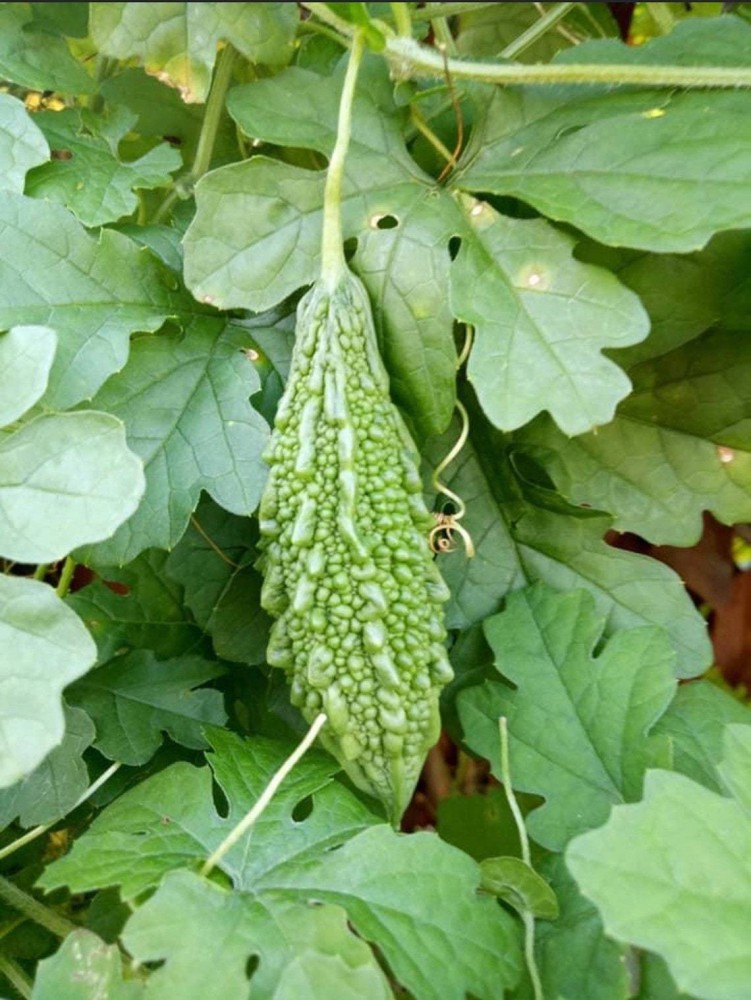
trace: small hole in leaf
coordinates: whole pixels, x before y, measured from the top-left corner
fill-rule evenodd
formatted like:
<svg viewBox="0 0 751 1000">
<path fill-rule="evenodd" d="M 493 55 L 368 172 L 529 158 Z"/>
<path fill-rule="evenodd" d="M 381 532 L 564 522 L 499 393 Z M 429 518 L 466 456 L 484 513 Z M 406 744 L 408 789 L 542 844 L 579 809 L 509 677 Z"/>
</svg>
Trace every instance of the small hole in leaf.
<svg viewBox="0 0 751 1000">
<path fill-rule="evenodd" d="M 214 806 L 218 815 L 222 818 L 226 818 L 229 813 L 229 802 L 224 792 L 216 781 L 212 781 L 212 797 Z"/>
<path fill-rule="evenodd" d="M 461 240 L 459 236 L 454 236 L 450 238 L 448 245 L 448 249 L 451 260 L 455 260 L 459 252 L 461 245 Z"/>
<path fill-rule="evenodd" d="M 310 816 L 313 810 L 313 800 L 312 795 L 308 795 L 296 804 L 292 812 L 292 819 L 298 823 L 302 822 Z"/>
<path fill-rule="evenodd" d="M 346 261 L 350 261 L 354 256 L 356 252 L 358 244 L 357 239 L 353 237 L 345 240 L 343 243 L 343 250 Z"/>
<path fill-rule="evenodd" d="M 246 962 L 245 971 L 246 978 L 250 979 L 256 971 L 260 963 L 259 956 L 257 955 L 251 955 Z"/>
<path fill-rule="evenodd" d="M 374 215 L 371 219 L 370 223 L 372 228 L 376 228 L 382 230 L 397 228 L 399 224 L 399 220 L 395 216 L 387 214 L 381 215 Z"/>
</svg>

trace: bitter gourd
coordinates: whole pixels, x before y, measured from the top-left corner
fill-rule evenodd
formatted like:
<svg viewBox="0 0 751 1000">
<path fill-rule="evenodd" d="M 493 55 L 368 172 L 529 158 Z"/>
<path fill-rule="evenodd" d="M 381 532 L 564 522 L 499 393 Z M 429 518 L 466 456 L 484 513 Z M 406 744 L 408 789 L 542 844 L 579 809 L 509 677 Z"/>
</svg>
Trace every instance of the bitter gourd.
<svg viewBox="0 0 751 1000">
<path fill-rule="evenodd" d="M 434 523 L 423 502 L 415 446 L 389 395 L 388 377 L 378 350 L 368 295 L 359 278 L 344 267 L 336 283 L 316 282 L 299 304 L 291 370 L 266 457 L 271 470 L 260 508 L 263 585 L 262 604 L 276 619 L 271 631 L 267 657 L 270 664 L 284 669 L 291 684 L 291 700 L 310 722 L 321 710 L 329 716 L 321 740 L 359 787 L 382 799 L 392 820 L 397 823 L 410 799 L 426 753 L 439 735 L 438 692 L 453 675 L 445 653 L 442 604 L 449 595 L 430 553 L 426 535 Z"/>
</svg>

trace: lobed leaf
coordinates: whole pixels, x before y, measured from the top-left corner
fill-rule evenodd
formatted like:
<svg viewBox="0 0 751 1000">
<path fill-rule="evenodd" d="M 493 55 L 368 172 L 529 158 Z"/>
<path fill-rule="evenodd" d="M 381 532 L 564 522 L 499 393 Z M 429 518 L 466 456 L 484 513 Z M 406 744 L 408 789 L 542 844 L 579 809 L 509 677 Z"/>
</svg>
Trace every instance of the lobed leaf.
<svg viewBox="0 0 751 1000">
<path fill-rule="evenodd" d="M 120 141 L 135 122 L 136 116 L 119 107 L 106 123 L 75 109 L 43 112 L 36 115 L 35 120 L 53 151 L 53 159 L 31 171 L 27 178 L 25 190 L 27 195 L 60 203 L 73 212 L 85 226 L 91 227 L 114 221 L 134 212 L 139 205 L 135 190 L 164 187 L 171 183 L 171 173 L 182 165 L 180 152 L 163 142 L 137 159 L 124 161 L 117 154 Z"/>
<path fill-rule="evenodd" d="M 58 334 L 58 348 L 43 403 L 62 410 L 91 397 L 111 373 L 120 369 L 127 359 L 130 334 L 135 331 L 150 332 L 158 329 L 173 310 L 170 285 L 175 285 L 153 258 L 125 236 L 105 229 L 98 238 L 87 233 L 75 217 L 62 207 L 7 192 L 0 201 L 0 327 L 33 324 L 49 325 Z"/>
<path fill-rule="evenodd" d="M 93 722 L 85 712 L 64 703 L 65 730 L 62 742 L 53 748 L 33 772 L 17 783 L 0 791 L 0 828 L 5 827 L 17 817 L 21 826 L 28 827 L 56 822 L 70 812 L 89 784 L 89 772 L 82 758 L 85 750 L 93 743 L 96 734 Z"/>
<path fill-rule="evenodd" d="M 96 653 L 94 644 L 80 620 L 46 584 L 22 578 L 0 575 L 0 646 L 4 653 L 0 666 L 0 703 L 4 707 L 0 724 L 0 789 L 12 785 L 33 772 L 52 749 L 62 741 L 65 727 L 61 697 L 62 689 L 89 669 L 94 662 Z"/>
<path fill-rule="evenodd" d="M 292 43 L 297 23 L 297 10 L 288 3 L 165 3 L 143 4 L 123 2 L 91 3 L 90 31 L 100 53 L 119 59 L 139 58 L 147 72 L 177 88 L 185 102 L 204 102 L 207 96 L 219 42 L 231 42 L 250 62 L 271 65 L 283 65 L 289 61 L 293 53 Z"/>
<path fill-rule="evenodd" d="M 304 924 L 311 900 L 341 908 L 360 937 L 376 945 L 396 977 L 419 1000 L 462 1000 L 468 991 L 482 1000 L 493 1000 L 519 976 L 518 936 L 510 918 L 491 898 L 478 896 L 479 869 L 475 862 L 429 833 L 403 837 L 384 825 L 343 786 L 330 782 L 337 765 L 330 758 L 312 751 L 297 765 L 249 833 L 225 855 L 220 864 L 236 889 L 231 895 L 182 870 L 168 875 L 147 909 L 136 914 L 132 941 L 126 927 L 125 938 L 142 954 L 169 958 L 155 989 L 171 989 L 185 977 L 185 955 L 162 918 L 180 907 L 204 906 L 203 932 L 226 942 L 225 928 L 234 918 L 243 929 L 230 951 L 227 988 L 234 991 L 250 950 L 261 950 L 260 989 L 267 971 L 289 959 L 287 932 L 278 929 L 280 906 Z M 176 763 L 125 794 L 101 813 L 68 856 L 48 866 L 39 883 L 47 889 L 67 883 L 74 891 L 119 883 L 126 899 L 156 885 L 171 869 L 194 865 L 213 851 L 251 806 L 289 751 L 283 744 L 257 737 L 247 742 L 230 733 L 213 729 L 209 735 L 216 751 L 208 758 L 228 803 L 228 816 L 220 818 L 213 803 L 209 770 Z M 434 967 L 450 947 L 454 957 L 437 981 Z M 310 809 L 298 820 L 296 806 L 310 797 Z M 253 913 L 252 932 L 245 917 Z"/>
<path fill-rule="evenodd" d="M 104 996 L 109 1000 L 141 1000 L 145 995 L 144 985 L 141 981 L 123 978 L 122 957 L 116 944 L 108 945 L 90 930 L 79 928 L 69 933 L 56 953 L 40 962 L 34 983 L 33 1000 L 60 1000 L 62 995 L 67 1000 L 95 1000 Z"/>
<path fill-rule="evenodd" d="M 643 802 L 615 808 L 606 824 L 575 839 L 567 850 L 567 864 L 584 894 L 597 905 L 609 936 L 653 951 L 664 958 L 678 987 L 703 1000 L 743 1000 L 751 977 L 751 960 L 746 939 L 751 909 L 751 818 L 739 799 L 720 796 L 680 774 L 657 770 L 647 774 Z M 751 729 L 729 726 L 724 762 L 728 768 L 747 767 Z"/>
<path fill-rule="evenodd" d="M 745 339 L 727 332 L 707 335 L 651 362 L 646 361 L 633 370 L 634 392 L 625 400 L 612 422 L 587 435 L 567 439 L 547 421 L 539 421 L 518 436 L 542 460 L 562 494 L 573 503 L 612 512 L 615 530 L 635 532 L 656 544 L 694 545 L 702 535 L 702 512 L 708 510 L 726 525 L 751 520 L 751 441 L 748 416 L 751 355 Z"/>
<path fill-rule="evenodd" d="M 566 435 L 576 434 L 611 419 L 617 403 L 629 392 L 630 384 L 624 372 L 601 354 L 602 348 L 623 346 L 642 340 L 648 333 L 648 319 L 638 299 L 607 271 L 576 262 L 571 253 L 574 241 L 540 220 L 514 220 L 499 215 L 487 202 L 465 201 L 467 236 L 451 269 L 450 295 L 455 316 L 475 327 L 475 340 L 466 370 L 485 413 L 494 425 L 506 431 L 523 425 L 544 407 Z"/>
<path fill-rule="evenodd" d="M 535 87 L 495 93 L 482 108 L 482 124 L 476 129 L 465 157 L 466 168 L 458 180 L 461 188 L 519 198 L 553 220 L 569 223 L 603 243 L 664 252 L 698 250 L 718 231 L 747 228 L 751 222 L 751 200 L 745 180 L 751 165 L 751 143 L 745 94 L 739 92 L 667 91 L 635 90 L 608 92 L 598 87 L 574 92 L 563 88 L 541 95 Z M 684 64 L 747 65 L 751 27 L 736 18 L 715 18 L 678 24 L 668 37 L 640 46 L 626 46 L 612 40 L 589 42 L 559 55 L 555 61 L 646 64 L 677 61 Z"/>
<path fill-rule="evenodd" d="M 146 478 L 146 492 L 137 511 L 111 539 L 86 555 L 102 566 L 127 563 L 148 547 L 171 548 L 182 535 L 203 488 L 222 506 L 241 516 L 255 511 L 267 472 L 260 458 L 268 438 L 268 427 L 248 401 L 258 386 L 258 377 L 243 351 L 247 339 L 244 331 L 219 318 L 198 315 L 191 320 L 182 336 L 174 332 L 155 338 L 142 338 L 134 343 L 129 364 L 100 390 L 95 405 L 119 417 L 125 425 L 129 444 L 143 460 Z"/>
<path fill-rule="evenodd" d="M 675 657 L 662 629 L 646 628 L 616 632 L 596 657 L 593 652 L 601 637 L 604 621 L 596 616 L 594 600 L 585 590 L 561 595 L 540 584 L 509 595 L 504 612 L 485 621 L 485 633 L 496 657 L 496 667 L 515 687 L 492 681 L 460 692 L 457 704 L 467 746 L 489 759 L 495 776 L 501 777 L 498 719 L 508 717 L 510 767 L 514 788 L 544 796 L 546 803 L 528 815 L 526 824 L 532 838 L 550 850 L 561 850 L 571 837 L 604 821 L 613 804 L 639 798 L 645 768 L 653 762 L 662 742 L 648 739 L 650 731 L 667 707 L 675 691 L 674 668 Z"/>
<path fill-rule="evenodd" d="M 26 174 L 32 168 L 46 161 L 49 156 L 49 149 L 43 134 L 27 112 L 23 102 L 6 93 L 0 93 L 0 189 L 22 193 Z"/>
<path fill-rule="evenodd" d="M 606 619 L 606 631 L 650 624 L 665 628 L 678 655 L 676 673 L 685 678 L 704 672 L 712 661 L 705 620 L 697 613 L 678 577 L 664 565 L 653 559 L 608 546 L 603 539 L 612 521 L 598 512 L 578 509 L 566 504 L 554 491 L 533 479 L 510 440 L 489 428 L 474 405 L 469 411 L 471 435 L 444 481 L 468 505 L 463 525 L 469 530 L 476 548 L 476 556 L 469 560 L 462 549 L 439 556 L 439 567 L 454 596 L 447 608 L 447 627 L 463 629 L 497 611 L 507 593 L 539 580 L 561 591 L 585 587 L 594 598 L 598 614 Z M 426 456 L 435 465 L 449 452 L 459 434 L 455 426 L 449 435 L 429 442 Z"/>
<path fill-rule="evenodd" d="M 171 660 L 157 661 L 150 651 L 136 651 L 118 657 L 90 672 L 69 690 L 71 702 L 86 710 L 96 725 L 96 748 L 106 757 L 135 767 L 147 763 L 161 745 L 163 732 L 184 746 L 201 750 L 207 746 L 203 733 L 203 725 L 223 725 L 226 721 L 222 693 L 211 689 L 198 689 L 202 685 L 226 672 L 221 665 L 198 656 L 184 656 Z"/>
<path fill-rule="evenodd" d="M 117 653 L 134 649 L 150 649 L 160 658 L 170 658 L 193 650 L 201 641 L 201 632 L 185 606 L 182 587 L 170 579 L 165 569 L 167 554 L 157 550 L 147 550 L 122 569 L 107 571 L 107 582 L 95 579 L 85 587 L 68 596 L 66 602 L 83 620 L 97 644 L 99 664 L 110 661 Z"/>
</svg>

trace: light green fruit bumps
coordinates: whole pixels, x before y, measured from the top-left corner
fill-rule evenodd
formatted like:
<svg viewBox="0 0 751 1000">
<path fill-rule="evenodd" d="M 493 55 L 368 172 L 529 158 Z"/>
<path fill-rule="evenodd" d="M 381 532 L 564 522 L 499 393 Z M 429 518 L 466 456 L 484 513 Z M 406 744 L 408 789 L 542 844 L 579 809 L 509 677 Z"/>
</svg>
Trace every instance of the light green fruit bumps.
<svg viewBox="0 0 751 1000">
<path fill-rule="evenodd" d="M 322 711 L 329 717 L 320 739 L 358 786 L 382 800 L 393 822 L 398 822 L 411 797 L 426 754 L 439 735 L 438 693 L 452 676 L 445 650 L 442 605 L 449 595 L 433 561 L 427 539 L 433 521 L 424 504 L 414 445 L 388 393 L 388 378 L 379 354 L 367 294 L 359 278 L 347 271 L 332 291 L 319 281 L 299 304 L 295 347 L 288 384 L 280 405 L 266 458 L 271 471 L 261 504 L 263 605 L 275 618 L 266 655 L 270 664 L 284 669 L 291 684 L 291 700 L 310 722 Z"/>
</svg>

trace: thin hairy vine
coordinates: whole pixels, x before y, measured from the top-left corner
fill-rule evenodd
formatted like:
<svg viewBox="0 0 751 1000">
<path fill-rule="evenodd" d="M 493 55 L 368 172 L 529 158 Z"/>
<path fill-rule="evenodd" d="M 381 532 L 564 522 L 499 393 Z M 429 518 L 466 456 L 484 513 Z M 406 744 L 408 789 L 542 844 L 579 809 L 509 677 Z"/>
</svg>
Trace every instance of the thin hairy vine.
<svg viewBox="0 0 751 1000">
<path fill-rule="evenodd" d="M 532 869 L 531 854 L 524 820 L 513 790 L 511 779 L 507 718 L 503 715 L 499 720 L 501 771 L 504 793 L 516 825 L 521 847 L 522 860 Z M 534 1000 L 545 1000 L 534 954 L 535 933 L 534 916 L 526 907 L 521 914 L 525 931 L 525 960 L 533 990 Z"/>
</svg>

